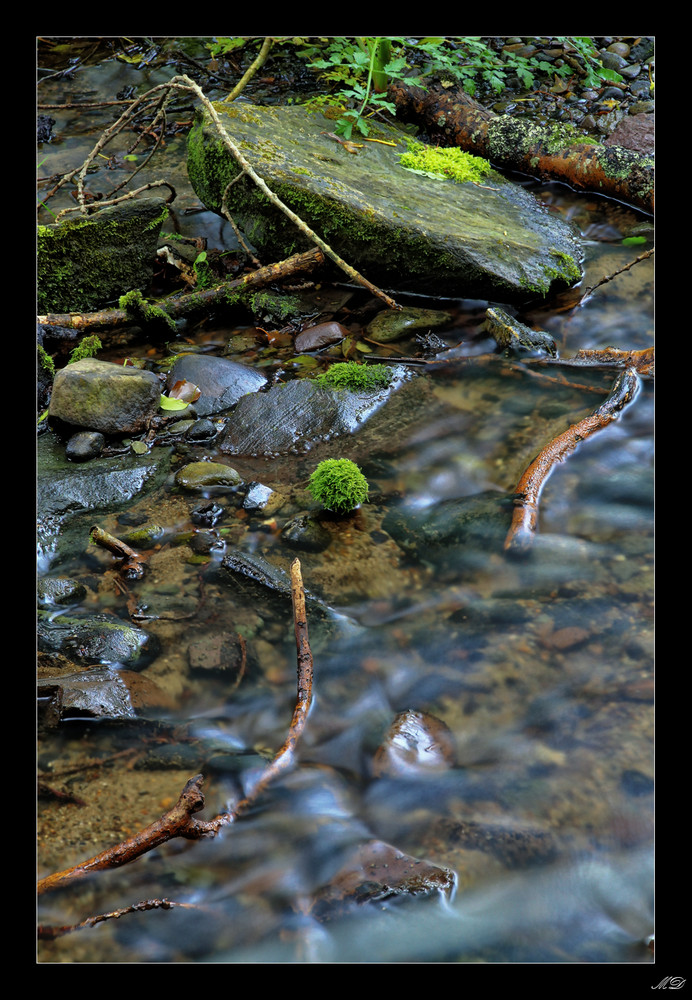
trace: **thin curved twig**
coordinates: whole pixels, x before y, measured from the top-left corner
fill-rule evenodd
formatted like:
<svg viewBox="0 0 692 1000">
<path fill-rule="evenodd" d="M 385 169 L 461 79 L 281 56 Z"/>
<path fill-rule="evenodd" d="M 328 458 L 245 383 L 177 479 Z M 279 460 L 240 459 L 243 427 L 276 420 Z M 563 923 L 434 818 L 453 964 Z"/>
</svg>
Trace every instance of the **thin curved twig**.
<svg viewBox="0 0 692 1000">
<path fill-rule="evenodd" d="M 293 766 L 297 744 L 304 730 L 312 700 L 313 676 L 313 662 L 308 635 L 305 597 L 300 562 L 296 558 L 291 565 L 291 588 L 297 655 L 297 694 L 295 707 L 286 740 L 262 773 L 250 793 L 235 806 L 232 811 L 220 814 L 210 821 L 195 820 L 193 815 L 202 810 L 205 802 L 201 787 L 205 776 L 199 774 L 189 779 L 175 805 L 156 821 L 126 840 L 71 868 L 45 877 L 38 882 L 37 890 L 39 894 L 70 885 L 95 872 L 119 867 L 133 861 L 157 847 L 175 838 L 194 839 L 214 837 L 220 829 L 231 824 L 248 809 L 273 780 Z"/>
<path fill-rule="evenodd" d="M 635 367 L 628 367 L 618 375 L 606 400 L 591 414 L 572 426 L 552 440 L 538 455 L 528 467 L 516 487 L 512 520 L 504 545 L 505 551 L 512 555 L 525 555 L 531 550 L 537 526 L 539 503 L 542 490 L 553 469 L 581 442 L 616 419 L 623 407 L 634 399 L 640 384 L 640 377 Z"/>
</svg>

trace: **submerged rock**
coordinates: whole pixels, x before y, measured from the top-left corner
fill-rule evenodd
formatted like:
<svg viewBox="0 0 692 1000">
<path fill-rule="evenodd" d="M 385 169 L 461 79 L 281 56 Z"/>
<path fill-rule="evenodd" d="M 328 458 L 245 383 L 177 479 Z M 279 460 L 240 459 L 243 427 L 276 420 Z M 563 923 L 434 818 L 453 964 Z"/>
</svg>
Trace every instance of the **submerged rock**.
<svg viewBox="0 0 692 1000">
<path fill-rule="evenodd" d="M 112 664 L 119 663 L 143 665 L 144 653 L 152 654 L 155 650 L 156 640 L 146 632 L 112 616 L 98 615 L 88 617 L 56 616 L 41 610 L 38 622 L 38 646 L 41 651 L 58 652 L 68 656 L 73 662 L 86 665 L 97 663 Z"/>
<path fill-rule="evenodd" d="M 429 330 L 434 327 L 442 325 L 451 319 L 451 314 L 442 311 L 411 307 L 405 307 L 400 310 L 385 309 L 379 312 L 367 327 L 367 333 L 369 338 L 381 343 L 393 341 L 421 329 Z"/>
<path fill-rule="evenodd" d="M 352 266 L 383 287 L 497 301 L 523 301 L 570 286 L 582 278 L 582 254 L 577 235 L 567 223 L 549 213 L 531 193 L 492 170 L 482 185 L 413 173 L 401 166 L 400 155 L 408 151 L 408 137 L 399 129 L 378 124 L 372 136 L 385 142 L 366 143 L 354 156 L 329 137 L 334 122 L 300 107 L 257 107 L 244 102 L 214 104 L 220 120 L 240 150 L 276 195 Z M 230 212 L 258 251 L 275 260 L 311 247 L 311 242 L 282 211 L 274 207 L 249 176 L 241 177 L 227 192 Z M 207 112 L 201 108 L 188 140 L 188 173 L 194 189 L 206 207 L 218 213 L 229 182 L 239 176 L 238 164 L 224 145 Z"/>
</svg>

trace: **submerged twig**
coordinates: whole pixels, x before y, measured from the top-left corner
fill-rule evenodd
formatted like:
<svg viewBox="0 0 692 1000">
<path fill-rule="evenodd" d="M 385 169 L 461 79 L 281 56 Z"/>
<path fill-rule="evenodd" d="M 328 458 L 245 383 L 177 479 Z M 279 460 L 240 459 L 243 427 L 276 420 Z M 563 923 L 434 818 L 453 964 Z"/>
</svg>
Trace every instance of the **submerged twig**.
<svg viewBox="0 0 692 1000">
<path fill-rule="evenodd" d="M 313 664 L 308 635 L 305 596 L 299 559 L 295 559 L 291 566 L 291 589 L 297 653 L 297 693 L 296 702 L 287 738 L 260 776 L 252 791 L 229 812 L 221 814 L 209 821 L 196 820 L 193 815 L 204 808 L 205 802 L 201 787 L 204 777 L 200 774 L 188 780 L 176 804 L 156 821 L 126 840 L 71 868 L 43 878 L 38 883 L 38 894 L 69 885 L 95 872 L 123 866 L 173 838 L 197 839 L 212 837 L 222 828 L 232 823 L 253 804 L 257 798 L 275 778 L 293 766 L 296 746 L 304 730 L 312 700 Z"/>
<path fill-rule="evenodd" d="M 538 507 L 542 490 L 555 465 L 560 462 L 585 439 L 610 424 L 635 396 L 641 381 L 636 368 L 632 366 L 620 373 L 615 381 L 607 398 L 594 412 L 569 428 L 550 442 L 539 454 L 527 468 L 516 487 L 512 520 L 504 545 L 505 552 L 516 555 L 525 555 L 532 546 L 538 519 Z"/>
<path fill-rule="evenodd" d="M 587 288 L 579 301 L 581 304 L 596 289 L 602 285 L 612 280 L 620 274 L 627 271 L 636 264 L 646 259 L 654 254 L 655 248 L 650 248 L 631 261 L 626 265 L 600 279 L 595 285 Z"/>
</svg>

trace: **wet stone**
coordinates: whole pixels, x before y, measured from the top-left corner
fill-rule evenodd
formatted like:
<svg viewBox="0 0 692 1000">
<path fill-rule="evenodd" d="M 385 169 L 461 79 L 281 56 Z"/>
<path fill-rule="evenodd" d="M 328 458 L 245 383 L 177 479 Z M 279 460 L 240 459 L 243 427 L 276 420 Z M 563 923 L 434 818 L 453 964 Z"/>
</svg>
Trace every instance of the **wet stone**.
<svg viewBox="0 0 692 1000">
<path fill-rule="evenodd" d="M 309 552 L 322 552 L 328 547 L 331 541 L 331 535 L 319 522 L 315 517 L 308 515 L 303 515 L 292 519 L 284 526 L 281 537 L 284 544 L 295 550 Z"/>
<path fill-rule="evenodd" d="M 380 746 L 374 755 L 373 766 L 373 776 L 409 777 L 447 769 L 454 766 L 456 759 L 455 741 L 449 728 L 443 721 L 429 713 L 408 710 L 397 715 Z"/>
<path fill-rule="evenodd" d="M 240 484 L 242 480 L 236 470 L 222 463 L 212 462 L 194 462 L 185 466 L 176 473 L 175 480 L 177 485 L 190 490 L 201 490 L 213 487 L 234 488 Z"/>
<path fill-rule="evenodd" d="M 80 582 L 67 578 L 45 578 L 38 581 L 37 588 L 38 607 L 47 608 L 57 605 L 67 605 L 79 603 L 86 595 L 86 589 Z"/>
<path fill-rule="evenodd" d="M 104 615 L 81 618 L 64 615 L 53 617 L 45 612 L 39 612 L 38 631 L 38 646 L 42 651 L 63 653 L 78 664 L 109 663 L 125 663 L 132 668 L 144 666 L 145 654 L 154 654 L 157 643 L 154 637 L 126 622 Z"/>
<path fill-rule="evenodd" d="M 71 437 L 67 443 L 65 453 L 67 459 L 74 462 L 82 462 L 87 461 L 100 455 L 103 450 L 105 443 L 105 438 L 100 432 L 85 431 L 79 432 Z"/>
</svg>

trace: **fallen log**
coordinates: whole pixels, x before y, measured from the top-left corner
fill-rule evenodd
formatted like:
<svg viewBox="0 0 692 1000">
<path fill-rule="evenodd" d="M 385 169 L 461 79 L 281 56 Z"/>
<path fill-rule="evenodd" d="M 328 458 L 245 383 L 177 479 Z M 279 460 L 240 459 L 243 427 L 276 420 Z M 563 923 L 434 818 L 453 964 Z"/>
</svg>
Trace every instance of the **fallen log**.
<svg viewBox="0 0 692 1000">
<path fill-rule="evenodd" d="M 519 171 L 544 181 L 558 181 L 576 189 L 600 194 L 628 204 L 650 215 L 654 214 L 654 158 L 623 147 L 603 145 L 589 138 L 573 126 L 556 122 L 544 124 L 506 115 L 498 115 L 481 106 L 463 91 L 423 90 L 396 82 L 389 87 L 388 96 L 396 105 L 398 119 L 417 123 L 432 137 L 489 160 L 499 168 Z"/>
<path fill-rule="evenodd" d="M 308 273 L 325 262 L 321 249 L 315 248 L 301 254 L 297 254 L 283 261 L 266 266 L 242 276 L 206 290 L 196 291 L 158 301 L 155 311 L 151 310 L 151 318 L 166 318 L 172 321 L 212 307 L 227 305 L 231 296 L 240 292 L 260 288 L 299 274 Z M 148 318 L 145 302 L 143 312 L 135 314 L 131 309 L 110 309 L 89 313 L 50 314 L 38 316 L 37 321 L 40 325 L 76 329 L 81 331 L 135 324 Z"/>
</svg>

